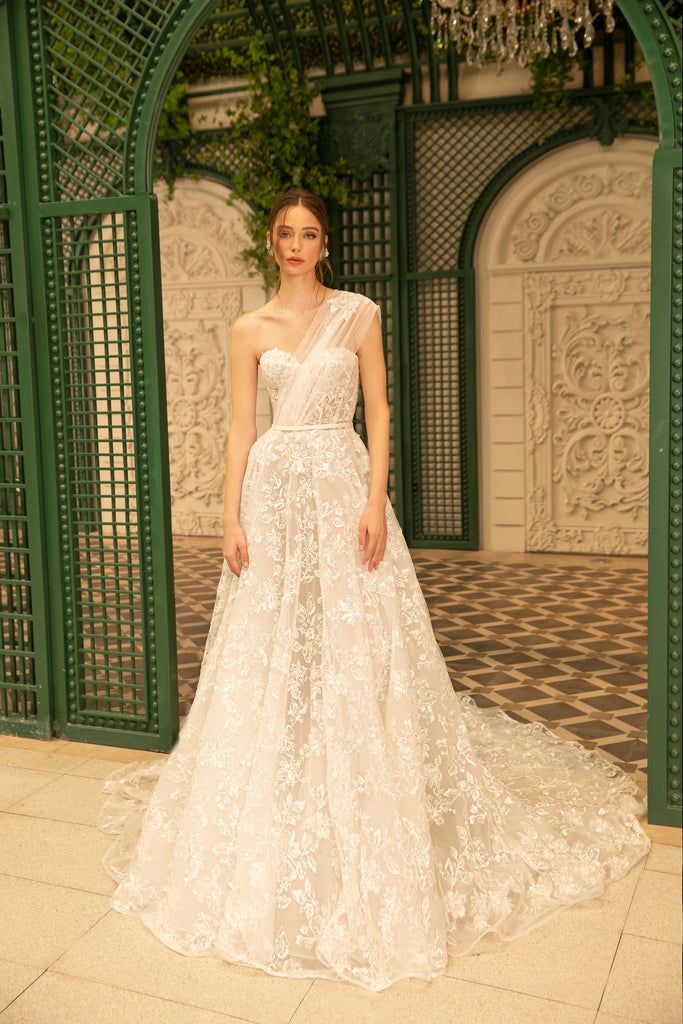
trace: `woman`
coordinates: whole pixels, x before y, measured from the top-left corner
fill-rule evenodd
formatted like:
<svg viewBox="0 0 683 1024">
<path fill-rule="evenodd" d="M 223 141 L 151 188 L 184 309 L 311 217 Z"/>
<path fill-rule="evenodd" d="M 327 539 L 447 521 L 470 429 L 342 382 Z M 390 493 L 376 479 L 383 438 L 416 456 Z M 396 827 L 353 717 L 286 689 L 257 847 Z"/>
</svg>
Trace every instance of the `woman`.
<svg viewBox="0 0 683 1024">
<path fill-rule="evenodd" d="M 442 972 L 449 956 L 467 954 L 487 932 L 510 941 L 572 904 L 598 896 L 646 855 L 652 844 L 637 821 L 646 799 L 629 776 L 580 744 L 561 740 L 540 723 L 520 723 L 498 708 L 482 709 L 451 685 L 402 532 L 387 496 L 389 425 L 379 307 L 362 294 L 326 288 L 321 281 L 329 229 L 324 203 L 310 192 L 294 190 L 279 197 L 269 216 L 267 244 L 281 272 L 277 295 L 262 307 L 237 319 L 231 333 L 232 415 L 227 448 L 224 562 L 195 700 L 169 759 L 125 765 L 107 778 L 100 827 L 118 835 L 102 862 L 118 883 L 111 905 L 120 912 L 137 914 L 164 943 L 186 955 L 214 955 L 283 976 L 339 978 L 377 991 L 408 975 L 428 979 Z M 256 440 L 255 409 L 258 364 L 273 405 L 273 426 Z M 369 449 L 352 427 L 361 378 Z"/>
</svg>

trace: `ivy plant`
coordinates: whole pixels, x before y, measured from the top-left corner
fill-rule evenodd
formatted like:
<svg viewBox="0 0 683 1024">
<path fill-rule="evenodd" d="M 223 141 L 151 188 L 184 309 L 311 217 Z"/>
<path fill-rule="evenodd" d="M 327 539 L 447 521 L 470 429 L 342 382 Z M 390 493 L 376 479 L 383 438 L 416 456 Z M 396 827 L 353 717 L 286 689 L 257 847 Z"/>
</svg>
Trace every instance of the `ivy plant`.
<svg viewBox="0 0 683 1024">
<path fill-rule="evenodd" d="M 342 157 L 333 164 L 325 164 L 320 157 L 320 118 L 310 116 L 311 103 L 321 89 L 290 63 L 268 52 L 263 36 L 257 33 L 243 52 L 223 50 L 225 73 L 245 78 L 244 93 L 225 112 L 228 126 L 219 133 L 201 133 L 203 163 L 217 164 L 224 160 L 225 136 L 229 136 L 231 159 L 230 180 L 231 192 L 226 201 L 229 206 L 243 200 L 247 207 L 246 228 L 252 242 L 240 253 L 249 276 L 261 275 L 269 292 L 276 281 L 275 271 L 264 250 L 268 212 L 278 194 L 290 188 L 305 188 L 345 206 L 353 205 L 353 198 L 344 177 L 352 173 L 352 165 Z M 175 173 L 172 156 L 175 145 L 190 134 L 187 87 L 183 77 L 177 77 L 167 97 L 156 141 L 162 152 L 162 172 L 172 197 Z"/>
<path fill-rule="evenodd" d="M 657 124 L 657 110 L 653 87 L 651 81 L 642 85 L 640 94 L 641 100 L 640 109 L 633 112 L 632 117 L 637 124 L 649 127 L 653 124 Z M 632 68 L 625 72 L 622 81 L 614 85 L 612 90 L 616 93 L 624 92 L 626 88 L 636 84 L 636 72 L 646 65 L 642 55 L 638 50 L 633 63 Z"/>
<path fill-rule="evenodd" d="M 552 51 L 545 57 L 534 57 L 528 63 L 531 79 L 532 108 L 540 122 L 543 114 L 552 109 L 560 115 L 560 120 L 570 127 L 571 121 L 571 110 L 569 85 L 573 78 L 575 70 L 581 64 L 582 58 L 581 51 L 572 57 L 567 50 L 558 47 L 557 51 Z M 546 141 L 547 136 L 541 136 L 538 140 L 539 145 Z"/>
</svg>

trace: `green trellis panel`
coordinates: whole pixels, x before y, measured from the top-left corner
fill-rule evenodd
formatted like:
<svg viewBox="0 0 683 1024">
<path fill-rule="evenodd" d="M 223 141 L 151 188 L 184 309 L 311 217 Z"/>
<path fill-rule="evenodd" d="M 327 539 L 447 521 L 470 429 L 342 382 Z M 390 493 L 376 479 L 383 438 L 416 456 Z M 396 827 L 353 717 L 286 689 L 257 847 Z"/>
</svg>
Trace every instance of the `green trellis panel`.
<svg viewBox="0 0 683 1024">
<path fill-rule="evenodd" d="M 48 652 L 45 556 L 39 509 L 38 451 L 34 340 L 31 325 L 29 274 L 26 251 L 26 230 L 17 134 L 18 126 L 6 7 L 0 5 L 0 621 L 2 633 L 2 660 L 0 664 L 0 731 L 27 736 L 49 738 L 51 731 L 51 706 L 48 676 Z"/>
<path fill-rule="evenodd" d="M 22 712 L 14 722 L 1 707 L 2 728 L 40 730 L 48 721 L 54 734 L 169 750 L 178 732 L 168 467 L 156 207 L 151 191 L 151 153 L 161 102 L 186 47 L 215 4 L 209 0 L 0 0 L 4 38 L 0 75 L 3 155 L 0 202 L 2 323 L 0 428 L 3 433 L 0 516 L 3 523 L 3 672 L 0 689 Z M 473 443 L 468 437 L 473 327 L 472 246 L 480 216 L 507 172 L 488 165 L 489 183 L 463 220 L 467 197 L 445 206 L 450 219 L 450 259 L 434 264 L 427 242 L 432 219 L 429 158 L 441 126 L 423 118 L 422 97 L 439 98 L 439 67 L 420 30 L 428 23 L 428 5 L 404 5 L 389 18 L 382 0 L 367 17 L 358 4 L 347 24 L 337 0 L 332 20 L 315 4 L 317 29 L 325 73 L 334 77 L 338 57 L 353 78 L 360 60 L 367 71 L 397 74 L 389 33 L 405 33 L 413 109 L 399 112 L 398 153 L 411 132 L 421 143 L 400 160 L 357 177 L 365 224 L 341 213 L 347 243 L 378 214 L 391 229 L 392 267 L 380 253 L 367 283 L 381 298 L 391 279 L 392 373 L 406 410 L 407 387 L 417 388 L 416 420 L 394 438 L 395 482 L 404 470 L 410 541 L 463 547 L 474 542 Z M 650 821 L 680 826 L 681 602 L 681 244 L 681 5 L 673 0 L 620 0 L 648 64 L 658 105 L 659 139 L 653 206 L 653 400 L 650 580 Z M 274 54 L 300 50 L 289 12 L 294 4 L 258 0 L 240 13 L 254 27 L 266 27 Z M 448 369 L 453 388 L 461 393 L 460 415 L 444 428 L 440 458 L 451 460 L 447 475 L 437 470 L 428 436 L 454 407 L 448 391 L 437 384 L 446 333 L 456 316 L 456 354 Z M 472 112 L 460 127 L 485 136 L 494 155 L 509 143 L 485 127 L 488 113 Z M 595 135 L 605 142 L 616 133 L 609 101 L 596 107 Z M 457 65 L 448 58 L 448 96 L 457 99 Z M 402 205 L 418 177 L 423 184 L 411 210 Z M 507 162 L 510 174 L 529 157 L 523 150 Z M 362 270 L 351 264 L 344 271 L 350 285 Z M 430 88 L 422 89 L 422 68 L 426 69 Z M 429 114 L 444 115 L 433 102 Z"/>
<path fill-rule="evenodd" d="M 50 389 L 57 441 L 55 452 L 58 479 L 66 479 L 54 517 L 60 519 L 61 582 L 66 644 L 64 668 L 67 687 L 57 691 L 56 714 L 64 735 L 85 739 L 94 729 L 103 740 L 122 729 L 129 731 L 132 745 L 145 746 L 172 737 L 177 719 L 177 691 L 171 534 L 167 516 L 152 518 L 151 506 L 170 511 L 160 320 L 161 281 L 152 240 L 158 236 L 155 200 L 150 196 L 42 205 L 41 220 L 43 253 L 48 272 L 47 302 L 51 324 L 51 371 L 43 386 Z"/>
<path fill-rule="evenodd" d="M 147 191 L 135 194 L 134 144 L 138 128 L 127 130 L 130 117 L 142 119 L 145 95 L 141 74 L 175 26 L 169 16 L 188 5 L 161 3 L 121 5 L 115 18 L 103 18 L 100 3 L 33 3 L 11 6 L 10 35 L 16 55 L 20 137 L 27 168 L 25 179 L 29 256 L 33 275 L 36 331 L 44 346 L 37 377 L 40 401 L 42 474 L 46 483 L 41 505 L 49 559 L 51 647 L 52 732 L 75 739 L 125 743 L 133 748 L 170 749 L 179 732 L 169 473 L 156 198 Z"/>
</svg>

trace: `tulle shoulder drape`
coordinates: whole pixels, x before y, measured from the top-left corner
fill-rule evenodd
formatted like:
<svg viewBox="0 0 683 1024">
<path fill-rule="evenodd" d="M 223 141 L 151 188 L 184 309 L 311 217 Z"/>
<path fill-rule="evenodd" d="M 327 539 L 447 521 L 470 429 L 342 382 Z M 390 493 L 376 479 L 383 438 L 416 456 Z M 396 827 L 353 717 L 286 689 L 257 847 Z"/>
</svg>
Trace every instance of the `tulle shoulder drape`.
<svg viewBox="0 0 683 1024">
<path fill-rule="evenodd" d="M 312 422 L 314 412 L 319 406 L 329 385 L 325 377 L 320 374 L 321 360 L 331 352 L 356 354 L 367 336 L 375 316 L 381 321 L 381 311 L 379 305 L 361 293 L 338 291 L 323 302 L 293 354 L 295 367 L 280 388 L 273 410 L 273 426 Z"/>
</svg>

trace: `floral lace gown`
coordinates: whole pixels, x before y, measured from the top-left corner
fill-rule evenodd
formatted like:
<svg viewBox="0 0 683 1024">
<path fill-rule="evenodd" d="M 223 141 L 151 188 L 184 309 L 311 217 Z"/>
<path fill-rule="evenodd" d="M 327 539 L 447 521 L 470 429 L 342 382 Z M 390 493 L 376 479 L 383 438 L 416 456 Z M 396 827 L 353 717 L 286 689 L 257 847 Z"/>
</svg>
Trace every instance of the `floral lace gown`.
<svg viewBox="0 0 683 1024">
<path fill-rule="evenodd" d="M 370 472 L 368 450 L 352 425 L 359 389 L 358 358 L 351 348 L 324 351 L 316 375 L 322 397 L 310 422 L 291 429 L 270 427 L 250 449 L 242 490 L 240 520 L 248 540 L 250 563 L 237 578 L 224 562 L 194 703 L 169 757 L 117 767 L 105 781 L 100 827 L 116 836 L 102 862 L 117 883 L 111 902 L 116 911 L 138 915 L 160 940 L 186 956 L 212 955 L 284 976 L 339 978 L 377 991 L 408 975 L 429 979 L 443 971 L 448 956 L 469 953 L 487 932 L 511 941 L 571 904 L 601 895 L 608 881 L 622 877 L 652 846 L 637 819 L 646 799 L 630 777 L 595 753 L 557 737 L 541 723 L 520 723 L 496 708 L 479 709 L 471 697 L 454 692 L 401 529 L 390 502 L 386 502 L 387 547 L 377 570 L 369 571 L 358 548 L 358 522 L 367 500 Z M 261 356 L 261 371 L 272 401 L 298 362 L 293 354 L 275 347 Z M 341 291 L 335 305 L 360 299 Z"/>
</svg>

